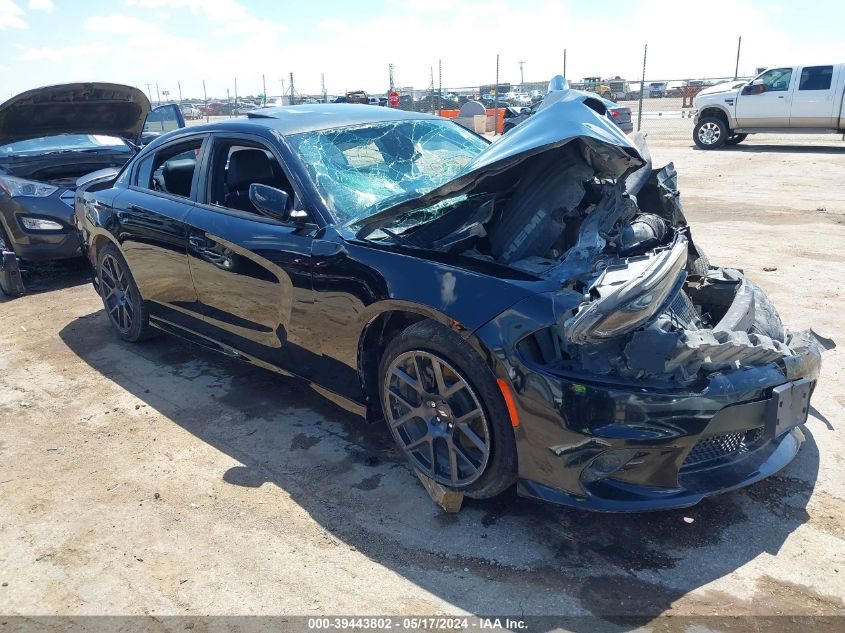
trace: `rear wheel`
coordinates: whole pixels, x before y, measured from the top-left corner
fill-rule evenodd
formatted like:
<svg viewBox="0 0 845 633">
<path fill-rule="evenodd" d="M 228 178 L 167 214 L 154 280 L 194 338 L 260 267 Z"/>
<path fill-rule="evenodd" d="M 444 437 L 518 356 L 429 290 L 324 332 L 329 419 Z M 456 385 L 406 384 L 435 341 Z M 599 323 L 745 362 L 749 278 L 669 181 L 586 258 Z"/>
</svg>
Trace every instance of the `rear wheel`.
<svg viewBox="0 0 845 633">
<path fill-rule="evenodd" d="M 475 498 L 492 497 L 508 488 L 516 479 L 516 452 L 514 435 L 507 409 L 494 377 L 467 343 L 444 326 L 432 321 L 422 321 L 407 328 L 389 344 L 380 362 L 379 374 L 382 408 L 391 433 L 415 469 L 444 486 Z"/>
<path fill-rule="evenodd" d="M 715 149 L 723 146 L 730 133 L 727 124 L 723 119 L 715 117 L 703 117 L 694 128 L 693 137 L 695 144 L 702 149 Z"/>
<path fill-rule="evenodd" d="M 131 342 L 138 342 L 155 334 L 149 324 L 148 313 L 137 286 L 120 251 L 116 246 L 109 244 L 100 251 L 98 258 L 97 275 L 100 292 L 106 312 L 117 334 L 124 340 Z"/>
</svg>

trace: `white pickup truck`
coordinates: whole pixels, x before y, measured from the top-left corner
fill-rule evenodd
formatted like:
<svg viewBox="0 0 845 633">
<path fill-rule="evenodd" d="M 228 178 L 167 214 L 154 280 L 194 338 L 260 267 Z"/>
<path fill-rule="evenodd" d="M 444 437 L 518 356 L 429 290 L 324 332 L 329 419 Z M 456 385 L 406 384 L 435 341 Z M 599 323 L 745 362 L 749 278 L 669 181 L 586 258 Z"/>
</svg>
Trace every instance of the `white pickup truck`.
<svg viewBox="0 0 845 633">
<path fill-rule="evenodd" d="M 845 133 L 845 110 L 842 105 L 845 91 L 845 63 L 807 66 L 781 66 L 769 68 L 749 82 L 730 82 L 707 88 L 696 95 L 693 106 L 697 109 L 693 134 L 694 143 L 701 149 L 713 149 L 742 142 L 748 134 L 763 133 Z"/>
</svg>

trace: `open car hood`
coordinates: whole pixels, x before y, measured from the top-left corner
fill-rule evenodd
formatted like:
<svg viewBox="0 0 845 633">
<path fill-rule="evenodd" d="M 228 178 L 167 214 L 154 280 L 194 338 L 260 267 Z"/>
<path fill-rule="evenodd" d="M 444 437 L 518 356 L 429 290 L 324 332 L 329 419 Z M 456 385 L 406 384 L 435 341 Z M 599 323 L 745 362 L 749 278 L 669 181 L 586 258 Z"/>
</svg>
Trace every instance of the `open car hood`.
<svg viewBox="0 0 845 633">
<path fill-rule="evenodd" d="M 36 138 L 62 134 L 93 134 L 118 137 L 133 143 L 138 142 L 147 116 L 152 108 L 148 99 L 140 89 L 125 85 L 99 82 L 64 84 L 34 89 L 17 95 L 0 105 L 0 145 Z"/>
<path fill-rule="evenodd" d="M 572 142 L 577 142 L 582 156 L 598 178 L 619 179 L 645 165 L 646 161 L 632 142 L 606 115 L 606 107 L 594 94 L 566 89 L 548 93 L 537 113 L 491 144 L 479 154 L 452 180 L 420 196 L 382 210 L 367 218 L 349 223 L 359 228 L 358 237 L 364 237 L 404 213 L 433 205 L 455 196 L 506 191 L 517 184 L 522 174 L 521 166 L 527 160 L 540 154 L 551 153 Z"/>
</svg>

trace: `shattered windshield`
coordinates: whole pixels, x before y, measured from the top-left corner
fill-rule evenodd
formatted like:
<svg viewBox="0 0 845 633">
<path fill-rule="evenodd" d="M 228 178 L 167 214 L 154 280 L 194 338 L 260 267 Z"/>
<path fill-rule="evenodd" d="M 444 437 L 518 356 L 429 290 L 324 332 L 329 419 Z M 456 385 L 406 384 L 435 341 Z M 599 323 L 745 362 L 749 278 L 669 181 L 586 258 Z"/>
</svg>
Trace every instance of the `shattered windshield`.
<svg viewBox="0 0 845 633">
<path fill-rule="evenodd" d="M 338 221 L 342 223 L 369 217 L 379 211 L 422 195 L 453 179 L 487 146 L 487 142 L 456 124 L 441 119 L 386 122 L 311 132 L 287 137 L 290 144 L 307 168 L 319 192 Z"/>
</svg>

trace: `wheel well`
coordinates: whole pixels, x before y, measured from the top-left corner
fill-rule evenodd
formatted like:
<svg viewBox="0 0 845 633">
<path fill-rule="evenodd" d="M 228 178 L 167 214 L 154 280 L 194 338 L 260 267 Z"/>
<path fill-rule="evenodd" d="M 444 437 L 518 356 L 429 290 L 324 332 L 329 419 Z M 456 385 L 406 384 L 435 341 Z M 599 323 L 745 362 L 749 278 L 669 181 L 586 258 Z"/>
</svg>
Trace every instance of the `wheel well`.
<svg viewBox="0 0 845 633">
<path fill-rule="evenodd" d="M 729 121 L 727 116 L 725 112 L 719 108 L 713 107 L 702 109 L 699 115 L 699 120 L 706 117 L 711 117 L 718 118 L 724 121 L 725 125 L 729 127 Z"/>
<path fill-rule="evenodd" d="M 378 395 L 378 369 L 381 358 L 389 342 L 402 331 L 409 326 L 426 318 L 419 314 L 402 311 L 389 311 L 380 314 L 367 325 L 360 339 L 358 349 L 358 364 L 365 395 L 367 399 L 367 418 L 371 420 L 379 419 L 381 415 L 381 409 Z"/>
<path fill-rule="evenodd" d="M 92 241 L 91 252 L 93 259 L 92 263 L 96 268 L 97 261 L 99 257 L 99 251 L 107 245 L 113 243 L 108 238 L 103 235 L 95 235 Z"/>
</svg>

